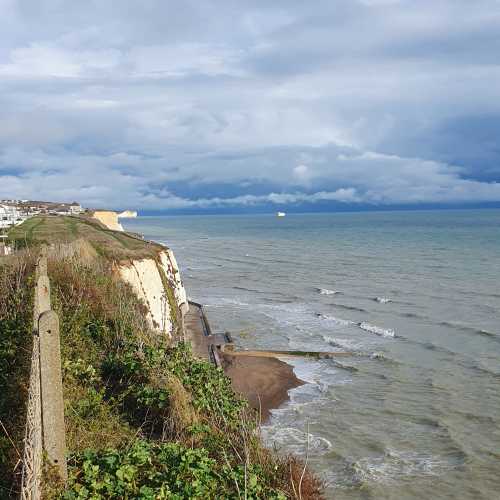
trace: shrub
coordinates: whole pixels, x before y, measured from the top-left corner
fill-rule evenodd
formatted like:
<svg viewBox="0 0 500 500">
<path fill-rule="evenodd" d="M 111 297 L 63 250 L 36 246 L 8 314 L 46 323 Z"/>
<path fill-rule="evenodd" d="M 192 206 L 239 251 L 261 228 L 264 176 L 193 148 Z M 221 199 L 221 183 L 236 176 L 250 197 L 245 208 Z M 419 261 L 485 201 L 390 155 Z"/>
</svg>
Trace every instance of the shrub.
<svg viewBox="0 0 500 500">
<path fill-rule="evenodd" d="M 0 265 L 0 498 L 13 497 L 18 486 L 21 471 L 20 462 L 22 456 L 27 394 L 29 379 L 32 344 L 32 296 L 33 281 L 30 276 L 33 270 L 33 263 L 29 256 L 22 260 L 15 261 L 8 265 Z"/>
</svg>

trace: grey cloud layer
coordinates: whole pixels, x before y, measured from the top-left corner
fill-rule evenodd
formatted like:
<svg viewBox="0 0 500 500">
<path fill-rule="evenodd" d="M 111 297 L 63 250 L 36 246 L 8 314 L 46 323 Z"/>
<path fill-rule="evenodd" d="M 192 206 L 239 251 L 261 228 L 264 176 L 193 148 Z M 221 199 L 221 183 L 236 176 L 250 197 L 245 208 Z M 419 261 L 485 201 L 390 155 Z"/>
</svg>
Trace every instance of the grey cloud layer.
<svg viewBox="0 0 500 500">
<path fill-rule="evenodd" d="M 500 156 L 493 132 L 500 129 L 500 3 L 493 0 L 377 1 L 259 2 L 81 2 L 0 0 L 4 29 L 0 35 L 0 196 L 39 197 L 81 201 L 90 205 L 117 207 L 131 205 L 141 208 L 175 208 L 328 202 L 389 204 L 396 203 L 500 201 Z M 464 124 L 475 123 L 474 133 Z"/>
</svg>

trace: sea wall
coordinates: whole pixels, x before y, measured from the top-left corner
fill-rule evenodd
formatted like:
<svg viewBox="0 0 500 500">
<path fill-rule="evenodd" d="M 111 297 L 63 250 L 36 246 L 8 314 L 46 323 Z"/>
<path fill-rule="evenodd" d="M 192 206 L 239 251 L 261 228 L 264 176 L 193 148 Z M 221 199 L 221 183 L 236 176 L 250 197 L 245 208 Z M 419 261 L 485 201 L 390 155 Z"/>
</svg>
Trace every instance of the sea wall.
<svg viewBox="0 0 500 500">
<path fill-rule="evenodd" d="M 118 266 L 118 273 L 124 281 L 130 284 L 137 295 L 145 304 L 148 309 L 147 317 L 151 327 L 155 330 L 169 336 L 178 335 L 183 335 L 183 319 L 189 307 L 187 297 L 173 252 L 166 248 L 155 258 L 149 258 L 129 261 Z"/>
<path fill-rule="evenodd" d="M 92 213 L 92 217 L 98 220 L 109 229 L 119 231 L 124 231 L 122 226 L 118 220 L 118 216 L 117 212 L 100 210 L 101 211 L 95 211 Z"/>
</svg>

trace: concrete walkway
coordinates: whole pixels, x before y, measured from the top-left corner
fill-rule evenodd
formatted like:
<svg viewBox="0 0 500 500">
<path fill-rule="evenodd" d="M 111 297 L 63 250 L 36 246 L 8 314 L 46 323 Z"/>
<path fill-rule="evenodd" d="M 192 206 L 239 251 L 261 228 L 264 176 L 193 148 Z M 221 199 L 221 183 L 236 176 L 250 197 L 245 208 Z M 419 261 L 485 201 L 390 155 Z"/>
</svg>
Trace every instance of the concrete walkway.
<svg viewBox="0 0 500 500">
<path fill-rule="evenodd" d="M 225 336 L 221 334 L 212 334 L 210 326 L 204 312 L 202 305 L 195 302 L 189 301 L 189 310 L 184 319 L 185 335 L 186 341 L 191 343 L 193 354 L 198 357 L 209 360 L 220 367 L 221 363 L 217 347 L 228 342 Z"/>
</svg>

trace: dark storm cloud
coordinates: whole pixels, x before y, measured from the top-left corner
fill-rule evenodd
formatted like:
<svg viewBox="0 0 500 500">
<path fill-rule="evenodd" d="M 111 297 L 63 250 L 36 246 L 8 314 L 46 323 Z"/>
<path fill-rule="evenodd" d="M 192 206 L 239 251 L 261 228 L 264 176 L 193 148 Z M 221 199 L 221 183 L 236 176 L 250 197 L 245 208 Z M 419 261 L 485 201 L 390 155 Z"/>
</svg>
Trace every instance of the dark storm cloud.
<svg viewBox="0 0 500 500">
<path fill-rule="evenodd" d="M 0 37 L 0 197 L 37 197 L 42 191 L 46 198 L 80 200 L 87 205 L 128 206 L 156 209 L 292 203 L 369 203 L 373 204 L 500 201 L 500 152 L 497 143 L 500 121 L 500 2 L 492 0 L 469 1 L 461 0 L 366 0 L 246 2 L 103 1 L 85 2 L 0 0 L 3 25 Z"/>
</svg>

